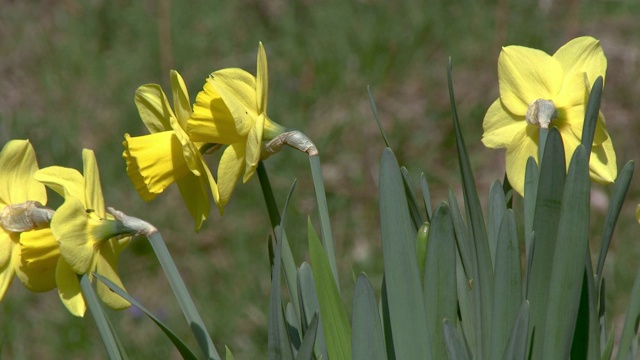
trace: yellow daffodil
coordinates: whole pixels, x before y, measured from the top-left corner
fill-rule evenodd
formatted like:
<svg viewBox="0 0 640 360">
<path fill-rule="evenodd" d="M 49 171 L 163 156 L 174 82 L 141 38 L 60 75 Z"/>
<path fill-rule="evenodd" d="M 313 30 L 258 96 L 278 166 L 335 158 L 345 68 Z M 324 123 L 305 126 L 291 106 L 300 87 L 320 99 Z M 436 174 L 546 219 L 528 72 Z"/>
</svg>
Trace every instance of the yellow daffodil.
<svg viewBox="0 0 640 360">
<path fill-rule="evenodd" d="M 254 174 L 261 156 L 263 141 L 270 140 L 283 133 L 285 129 L 267 117 L 268 75 L 266 52 L 260 42 L 257 58 L 257 73 L 256 77 L 241 69 L 229 68 L 213 72 L 207 80 L 202 91 L 197 95 L 193 113 L 188 121 L 187 131 L 194 141 L 228 145 L 221 158 L 217 172 L 219 193 L 218 205 L 221 211 L 228 202 L 238 180 L 242 177 L 244 182 L 248 181 Z"/>
<path fill-rule="evenodd" d="M 12 140 L 7 143 L 0 153 L 0 212 L 1 216 L 0 229 L 0 300 L 2 300 L 15 275 L 28 289 L 38 292 L 49 291 L 56 286 L 54 271 L 59 258 L 59 253 L 57 244 L 49 228 L 39 228 L 24 217 L 27 211 L 32 211 L 29 207 L 47 203 L 47 196 L 45 187 L 33 178 L 33 174 L 38 170 L 38 166 L 34 150 L 28 140 Z M 45 243 L 52 246 L 40 256 L 40 261 L 32 262 L 30 256 L 24 254 L 24 250 L 20 243 L 27 247 Z"/>
<path fill-rule="evenodd" d="M 124 287 L 116 271 L 118 255 L 129 243 L 131 237 L 122 236 L 133 232 L 114 219 L 112 215 L 106 213 L 95 155 L 91 150 L 84 149 L 83 154 L 84 176 L 76 170 L 57 166 L 47 167 L 36 172 L 34 177 L 64 197 L 65 201 L 56 211 L 51 221 L 51 230 L 59 244 L 61 256 L 65 261 L 63 266 L 58 265 L 56 269 L 57 285 L 63 302 L 74 315 L 82 316 L 86 309 L 77 274 L 87 274 L 98 273 L 104 276 L 122 288 Z M 97 282 L 97 291 L 103 302 L 113 309 L 122 309 L 131 305 L 101 282 Z"/>
<path fill-rule="evenodd" d="M 538 128 L 553 127 L 558 128 L 563 140 L 567 167 L 576 147 L 580 144 L 587 100 L 591 86 L 598 76 L 605 77 L 607 61 L 599 42 L 594 38 L 586 36 L 574 39 L 563 46 L 552 56 L 540 50 L 517 46 L 507 46 L 502 49 L 498 62 L 498 71 L 500 96 L 491 106 L 485 116 L 483 125 L 484 131 L 482 141 L 489 148 L 506 148 L 506 171 L 510 183 L 518 193 L 523 194 L 526 162 L 531 155 L 538 161 Z M 589 166 L 591 178 L 599 182 L 608 183 L 613 182 L 617 175 L 616 158 L 612 142 L 605 128 L 604 116 L 600 112 L 597 123 Z"/>
<path fill-rule="evenodd" d="M 210 206 L 208 192 L 211 191 L 214 200 L 218 202 L 218 189 L 215 181 L 200 152 L 197 144 L 193 142 L 185 131 L 188 119 L 192 112 L 186 87 L 182 78 L 177 72 L 172 70 L 170 74 L 175 113 L 171 107 L 159 84 L 147 84 L 138 88 L 134 99 L 140 115 L 150 134 L 136 137 L 125 134 L 124 149 L 123 155 L 127 165 L 127 173 L 141 197 L 146 201 L 150 201 L 175 182 L 178 186 L 186 205 L 194 219 L 197 232 L 209 214 Z"/>
</svg>

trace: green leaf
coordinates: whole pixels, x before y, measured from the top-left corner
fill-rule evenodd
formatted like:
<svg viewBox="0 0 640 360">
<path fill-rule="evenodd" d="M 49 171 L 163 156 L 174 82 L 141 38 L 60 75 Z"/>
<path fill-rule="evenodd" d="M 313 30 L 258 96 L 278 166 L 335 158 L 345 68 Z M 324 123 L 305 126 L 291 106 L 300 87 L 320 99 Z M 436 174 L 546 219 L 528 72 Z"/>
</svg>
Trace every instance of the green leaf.
<svg viewBox="0 0 640 360">
<path fill-rule="evenodd" d="M 528 331 L 529 325 L 529 302 L 525 299 L 521 306 L 516 319 L 513 325 L 504 355 L 501 359 L 508 360 L 524 360 L 528 359 L 527 354 L 529 343 L 529 335 Z"/>
<path fill-rule="evenodd" d="M 310 325 L 310 321 L 314 314 L 319 314 L 320 311 L 315 284 L 311 267 L 307 262 L 303 262 L 298 271 L 298 285 L 301 308 L 302 319 L 302 326 L 303 334 L 306 334 L 307 329 Z M 317 358 L 327 359 L 328 356 L 321 316 L 319 315 L 318 318 L 318 331 L 315 343 L 315 353 Z"/>
<path fill-rule="evenodd" d="M 427 322 L 427 326 L 429 333 L 432 354 L 435 359 L 445 359 L 447 355 L 442 323 L 444 319 L 457 319 L 456 259 L 456 251 L 454 230 L 449 211 L 449 207 L 444 202 L 436 207 L 431 226 L 429 240 L 427 244 L 426 259 L 424 271 L 424 282 L 423 289 Z"/>
<path fill-rule="evenodd" d="M 445 344 L 449 359 L 463 360 L 468 359 L 470 360 L 472 357 L 468 354 L 464 345 L 458 334 L 457 329 L 449 319 L 444 319 L 443 324 L 443 329 Z"/>
<path fill-rule="evenodd" d="M 407 169 L 404 166 L 400 168 L 401 172 L 407 200 L 412 221 L 416 231 L 420 228 L 424 221 L 420 212 L 417 202 L 417 198 L 413 189 L 413 185 L 411 181 L 410 176 Z"/>
<path fill-rule="evenodd" d="M 297 281 L 297 270 L 293 256 L 285 230 L 283 228 L 282 233 L 282 264 L 289 294 L 299 320 L 301 311 L 299 300 Z M 275 235 L 276 227 L 280 224 L 281 219 L 276 202 L 264 164 L 260 160 L 257 170 L 258 176 L 269 217 L 272 228 Z"/>
<path fill-rule="evenodd" d="M 505 211 L 497 235 L 496 264 L 495 263 L 494 282 L 493 307 L 494 311 L 491 334 L 491 359 L 496 359 L 505 353 L 508 339 L 522 303 L 522 293 L 520 251 L 517 233 L 517 228 L 513 211 L 509 209 Z"/>
<path fill-rule="evenodd" d="M 462 180 L 464 198 L 467 217 L 470 227 L 477 260 L 477 276 L 474 282 L 475 290 L 479 292 L 481 327 L 482 325 L 481 341 L 476 342 L 477 350 L 476 356 L 480 359 L 486 358 L 489 352 L 488 348 L 491 324 L 493 284 L 493 268 L 482 210 L 470 164 L 469 158 L 460 126 L 455 101 L 452 78 L 452 70 L 451 59 L 449 59 L 448 72 L 448 81 L 450 100 L 453 116 L 457 150 Z"/>
<path fill-rule="evenodd" d="M 202 351 L 207 359 L 221 359 L 215 347 L 200 315 L 197 310 L 192 300 L 181 276 L 168 250 L 160 233 L 156 232 L 147 237 L 155 253 L 181 309 Z"/>
<path fill-rule="evenodd" d="M 606 257 L 615 227 L 626 195 L 627 194 L 634 171 L 634 161 L 629 161 L 619 173 L 615 183 L 615 187 L 611 196 L 604 224 L 601 240 L 601 246 L 596 271 L 597 280 L 602 279 L 602 273 Z"/>
<path fill-rule="evenodd" d="M 414 242 L 416 234 L 409 212 L 401 174 L 397 161 L 391 150 L 387 148 L 383 153 L 380 165 L 380 175 L 379 188 L 381 229 L 386 287 L 395 354 L 398 359 L 431 359 L 432 355 L 429 350 L 431 346 L 429 342 L 424 304 Z"/>
<path fill-rule="evenodd" d="M 110 326 L 94 289 L 93 288 L 89 279 L 89 274 L 78 275 L 83 296 L 88 308 L 93 316 L 95 322 L 102 340 L 110 359 L 122 359 L 127 356 L 121 353 L 121 350 L 118 345 L 117 335 Z"/>
<path fill-rule="evenodd" d="M 105 277 L 96 273 L 92 273 L 96 278 L 101 281 L 114 292 L 119 295 L 145 314 L 148 317 L 160 328 L 174 345 L 184 359 L 198 359 L 195 355 L 179 337 L 174 333 L 162 322 L 145 307 L 117 285 Z"/>
<path fill-rule="evenodd" d="M 552 264 L 552 271 L 549 280 L 548 303 L 544 332 L 540 332 L 543 338 L 543 359 L 565 359 L 569 358 L 576 322 L 580 300 L 585 263 L 585 255 L 588 250 L 589 216 L 590 202 L 590 182 L 587 155 L 584 148 L 581 144 L 576 148 L 569 167 L 560 213 L 559 223 Z"/>
<path fill-rule="evenodd" d="M 371 86 L 369 85 L 368 84 L 367 89 L 368 93 L 370 102 L 374 116 L 380 132 L 383 138 L 386 147 L 390 148 L 390 145 L 383 128 L 380 120 L 376 104 L 372 93 Z"/>
<path fill-rule="evenodd" d="M 631 293 L 620 340 L 618 347 L 617 359 L 620 360 L 629 358 L 633 353 L 635 348 L 637 351 L 638 341 L 637 336 L 638 324 L 640 320 L 640 267 L 639 265 L 636 273 L 633 287 Z"/>
<path fill-rule="evenodd" d="M 498 238 L 498 233 L 505 213 L 507 209 L 505 195 L 501 185 L 498 181 L 494 181 L 490 187 L 488 212 L 487 229 L 487 235 L 492 262 L 492 266 L 495 270 L 496 250 Z"/>
<path fill-rule="evenodd" d="M 524 233 L 526 257 L 529 258 L 530 243 L 529 242 L 532 238 L 534 218 L 535 211 L 539 177 L 539 172 L 538 167 L 533 157 L 529 157 L 526 166 L 524 193 Z"/>
<path fill-rule="evenodd" d="M 388 292 L 387 292 L 385 276 L 383 275 L 381 290 L 381 302 L 380 307 L 381 317 L 383 321 L 383 330 L 385 342 L 385 346 L 388 360 L 396 360 L 395 349 L 393 341 L 393 332 L 391 324 L 391 318 L 389 306 Z"/>
<path fill-rule="evenodd" d="M 270 291 L 268 328 L 268 359 L 293 359 L 292 341 L 287 330 L 282 304 L 281 285 L 281 271 L 283 240 L 283 233 L 285 216 L 288 204 L 296 184 L 295 179 L 287 196 L 280 223 L 276 228 L 275 233 L 276 243 L 274 261 L 274 265 L 272 268 L 272 285 Z"/>
<path fill-rule="evenodd" d="M 545 332 L 544 325 L 547 312 L 549 289 L 549 284 L 556 241 L 563 193 L 565 186 L 566 169 L 564 151 L 561 136 L 556 128 L 550 130 L 546 145 L 545 154 L 541 162 L 533 225 L 533 230 L 535 234 L 535 250 L 532 255 L 528 276 L 527 291 L 530 304 L 530 334 L 535 327 L 535 335 L 532 354 L 533 358 L 540 358 L 542 349 L 542 337 Z"/>
<path fill-rule="evenodd" d="M 426 254 L 428 239 L 430 224 L 426 221 L 419 229 L 416 238 L 416 256 L 418 263 L 418 268 L 421 275 L 421 283 L 424 283 L 424 271 L 426 258 Z"/>
<path fill-rule="evenodd" d="M 340 291 L 339 280 L 337 269 L 335 254 L 330 222 L 326 197 L 319 155 L 309 156 L 309 160 L 316 197 L 321 228 L 322 242 L 335 282 L 338 292 Z"/>
<path fill-rule="evenodd" d="M 225 360 L 234 360 L 234 357 L 231 351 L 228 347 L 225 346 L 226 353 Z"/>
<path fill-rule="evenodd" d="M 386 353 L 381 321 L 374 293 L 370 283 L 366 275 L 362 273 L 357 277 L 353 298 L 352 331 L 352 354 L 354 360 L 382 360 L 387 358 Z"/>
<path fill-rule="evenodd" d="M 312 317 L 308 328 L 298 352 L 295 360 L 310 360 L 313 358 L 314 348 L 318 327 L 318 313 L 314 313 Z"/>
<path fill-rule="evenodd" d="M 312 269 L 316 287 L 316 292 L 318 299 L 328 353 L 330 359 L 351 359 L 351 330 L 347 316 L 338 292 L 327 256 L 309 219 L 308 224 L 309 247 Z"/>
<path fill-rule="evenodd" d="M 585 113 L 585 117 L 581 139 L 581 143 L 585 148 L 587 155 L 587 160 L 591 153 L 592 146 L 600 107 L 604 79 L 600 76 L 597 77 L 591 89 Z"/>
<path fill-rule="evenodd" d="M 430 219 L 432 215 L 432 209 L 430 193 L 428 184 L 426 176 L 423 172 L 421 175 L 421 188 L 423 196 L 424 205 L 426 210 L 427 217 L 427 221 L 430 221 Z"/>
<path fill-rule="evenodd" d="M 585 255 L 585 268 L 583 277 L 583 281 L 575 330 L 572 342 L 571 355 L 571 359 L 585 359 L 598 360 L 601 354 L 600 339 L 600 330 L 598 320 L 597 294 L 594 281 L 594 277 L 590 253 L 588 250 Z"/>
</svg>

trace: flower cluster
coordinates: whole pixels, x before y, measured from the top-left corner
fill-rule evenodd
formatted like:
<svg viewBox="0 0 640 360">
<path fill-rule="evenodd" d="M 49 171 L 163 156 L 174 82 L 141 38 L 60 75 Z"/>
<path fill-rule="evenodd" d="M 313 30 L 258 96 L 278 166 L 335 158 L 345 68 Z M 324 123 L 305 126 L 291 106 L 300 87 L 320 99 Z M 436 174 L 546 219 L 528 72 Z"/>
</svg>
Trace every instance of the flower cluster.
<svg viewBox="0 0 640 360">
<path fill-rule="evenodd" d="M 210 205 L 208 191 L 222 214 L 240 177 L 246 183 L 253 175 L 263 154 L 264 141 L 272 140 L 285 132 L 284 128 L 271 120 L 267 114 L 268 82 L 266 53 L 260 42 L 257 58 L 257 72 L 255 77 L 242 69 L 230 68 L 215 71 L 209 76 L 192 109 L 184 81 L 176 71 L 171 71 L 171 84 L 173 100 L 173 111 L 160 86 L 156 84 L 143 85 L 137 91 L 134 99 L 140 115 L 150 134 L 136 137 L 125 135 L 123 156 L 127 165 L 127 172 L 137 191 L 144 200 L 150 201 L 175 182 L 178 186 L 186 205 L 194 219 L 197 232 L 208 215 Z M 201 154 L 227 144 L 219 163 L 216 182 Z"/>
</svg>

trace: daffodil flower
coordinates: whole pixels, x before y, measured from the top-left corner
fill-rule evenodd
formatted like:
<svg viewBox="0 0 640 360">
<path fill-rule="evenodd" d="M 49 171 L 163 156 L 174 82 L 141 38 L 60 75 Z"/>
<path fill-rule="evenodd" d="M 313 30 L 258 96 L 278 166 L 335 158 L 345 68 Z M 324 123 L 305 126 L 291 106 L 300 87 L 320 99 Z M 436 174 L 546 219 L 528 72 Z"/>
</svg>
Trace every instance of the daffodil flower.
<svg viewBox="0 0 640 360">
<path fill-rule="evenodd" d="M 485 116 L 483 125 L 484 131 L 482 142 L 489 148 L 506 148 L 506 170 L 509 181 L 514 189 L 520 194 L 524 194 L 524 184 L 526 161 L 531 156 L 538 160 L 538 140 L 539 128 L 555 127 L 559 130 L 563 141 L 567 166 L 581 139 L 586 107 L 591 86 L 598 76 L 605 77 L 607 61 L 599 42 L 594 38 L 586 36 L 571 40 L 551 56 L 540 50 L 517 46 L 507 46 L 502 49 L 498 62 L 498 70 L 500 97 L 491 105 Z M 605 128 L 604 116 L 600 113 L 598 117 L 589 165 L 591 179 L 603 183 L 612 183 L 617 175 L 616 156 L 611 139 Z"/>
<path fill-rule="evenodd" d="M 237 182 L 241 177 L 245 183 L 253 176 L 260 160 L 264 141 L 271 140 L 285 132 L 284 128 L 271 120 L 267 115 L 268 81 L 267 59 L 264 48 L 260 42 L 257 58 L 257 74 L 256 78 L 242 69 L 228 68 L 213 72 L 207 80 L 202 91 L 197 96 L 192 115 L 188 121 L 187 130 L 193 140 L 202 142 L 228 145 L 221 158 L 217 172 L 219 195 L 218 205 L 221 212 L 229 200 Z"/>
<path fill-rule="evenodd" d="M 61 258 L 66 261 L 56 267 L 56 278 L 61 299 L 70 312 L 80 317 L 86 312 L 86 305 L 82 296 L 78 275 L 98 273 L 104 276 L 122 288 L 124 287 L 117 273 L 117 260 L 120 253 L 128 244 L 133 231 L 114 219 L 112 215 L 106 213 L 95 155 L 91 150 L 84 149 L 83 154 L 84 176 L 74 169 L 55 166 L 47 167 L 36 172 L 33 177 L 64 197 L 65 201 L 56 211 L 51 221 L 51 230 L 59 245 Z M 106 305 L 114 309 L 122 309 L 128 307 L 129 303 L 113 292 L 101 282 L 97 282 L 97 293 Z"/>
<path fill-rule="evenodd" d="M 33 148 L 28 140 L 12 140 L 7 143 L 0 153 L 0 212 L 1 216 L 0 229 L 0 300 L 2 300 L 15 275 L 29 289 L 36 292 L 42 292 L 51 290 L 56 287 L 55 269 L 59 259 L 59 253 L 57 244 L 49 228 L 38 228 L 28 220 L 17 214 L 23 215 L 28 206 L 46 204 L 47 196 L 45 187 L 33 178 L 33 174 L 39 169 Z M 43 243 L 49 245 L 48 249 L 41 252 L 39 257 L 41 261 L 32 261 L 32 257 L 25 253 L 25 248 L 33 247 Z"/>
<path fill-rule="evenodd" d="M 150 201 L 175 182 L 178 186 L 186 205 L 195 221 L 195 227 L 197 232 L 209 214 L 210 206 L 208 192 L 212 194 L 214 201 L 218 202 L 218 187 L 200 152 L 198 144 L 194 142 L 185 131 L 188 119 L 192 112 L 186 87 L 182 78 L 177 72 L 172 70 L 170 74 L 175 113 L 171 107 L 159 84 L 147 84 L 138 88 L 134 99 L 140 115 L 150 134 L 136 137 L 125 134 L 124 149 L 123 155 L 127 165 L 127 173 L 141 197 L 146 201 Z"/>
</svg>

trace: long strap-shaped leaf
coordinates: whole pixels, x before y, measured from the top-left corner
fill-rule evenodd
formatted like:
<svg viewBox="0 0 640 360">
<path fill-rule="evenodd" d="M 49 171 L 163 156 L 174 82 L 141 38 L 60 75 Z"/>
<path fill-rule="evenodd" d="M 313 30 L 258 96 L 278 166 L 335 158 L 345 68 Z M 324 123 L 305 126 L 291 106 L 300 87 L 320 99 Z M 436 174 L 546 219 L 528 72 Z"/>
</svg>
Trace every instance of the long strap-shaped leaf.
<svg viewBox="0 0 640 360">
<path fill-rule="evenodd" d="M 629 302 L 628 308 L 623 327 L 622 333 L 618 347 L 617 359 L 620 360 L 637 358 L 637 354 L 630 354 L 634 348 L 637 352 L 638 344 L 638 337 L 637 333 L 638 327 L 638 322 L 640 319 L 640 266 L 638 266 Z"/>
<path fill-rule="evenodd" d="M 551 275 L 549 280 L 548 305 L 544 333 L 542 333 L 544 349 L 542 359 L 565 359 L 569 358 L 576 323 L 585 266 L 585 255 L 588 249 L 590 190 L 589 170 L 586 151 L 581 144 L 575 151 L 570 164 L 560 213 L 558 230 L 553 258 Z"/>
<path fill-rule="evenodd" d="M 416 235 L 409 212 L 402 179 L 398 163 L 392 151 L 387 148 L 383 153 L 380 165 L 380 213 L 385 277 L 390 319 L 396 358 L 401 359 L 431 359 L 430 346 L 426 322 L 426 317 L 414 242 Z"/>
<path fill-rule="evenodd" d="M 482 328 L 481 341 L 476 342 L 477 351 L 474 355 L 479 359 L 487 358 L 491 324 L 491 315 L 493 284 L 493 269 L 482 210 L 468 156 L 458 117 L 452 80 L 452 70 L 451 59 L 449 59 L 448 70 L 448 81 L 450 100 L 453 117 L 459 163 L 460 167 L 467 218 L 471 229 L 478 269 L 474 285 L 480 295 L 481 320 Z"/>
<path fill-rule="evenodd" d="M 387 358 L 384 343 L 384 338 L 381 321 L 374 293 L 370 283 L 366 275 L 362 273 L 357 278 L 353 297 L 352 352 L 354 360 L 383 360 Z"/>
</svg>

